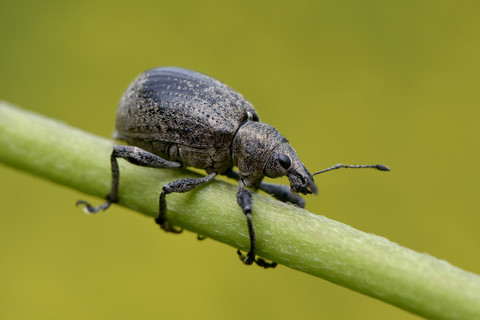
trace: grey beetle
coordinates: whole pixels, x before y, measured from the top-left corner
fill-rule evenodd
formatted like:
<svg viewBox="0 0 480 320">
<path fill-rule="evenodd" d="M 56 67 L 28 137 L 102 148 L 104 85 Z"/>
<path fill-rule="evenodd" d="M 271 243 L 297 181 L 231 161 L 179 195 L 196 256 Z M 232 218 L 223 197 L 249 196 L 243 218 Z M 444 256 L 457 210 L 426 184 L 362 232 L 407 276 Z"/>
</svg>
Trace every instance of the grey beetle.
<svg viewBox="0 0 480 320">
<path fill-rule="evenodd" d="M 165 67 L 148 70 L 138 76 L 130 85 L 122 97 L 117 110 L 115 138 L 125 141 L 130 145 L 115 145 L 111 157 L 112 181 L 111 190 L 105 203 L 95 207 L 80 199 L 77 204 L 85 205 L 85 210 L 90 213 L 96 213 L 109 207 L 111 203 L 118 203 L 119 173 L 117 158 L 122 158 L 136 165 L 158 168 L 178 168 L 190 166 L 206 170 L 207 175 L 201 178 L 176 180 L 163 186 L 159 199 L 159 212 L 155 221 L 164 231 L 178 233 L 182 230 L 170 225 L 166 218 L 167 207 L 166 194 L 177 192 L 186 192 L 212 181 L 218 173 L 238 180 L 237 202 L 246 216 L 250 239 L 250 251 L 245 255 L 237 251 L 243 263 L 250 265 L 254 262 L 265 268 L 275 267 L 276 263 L 256 257 L 255 232 L 251 217 L 253 202 L 252 194 L 245 188 L 250 187 L 262 190 L 280 200 L 304 207 L 305 201 L 296 193 L 309 194 L 318 192 L 312 177 L 288 142 L 274 127 L 260 122 L 255 108 L 240 94 L 218 80 L 194 71 L 173 67 Z M 374 168 L 384 171 L 390 171 L 387 167 L 380 165 L 370 165 L 352 166 L 339 164 L 314 174 L 344 167 L 355 168 Z M 261 182 L 265 176 L 272 178 L 287 176 L 291 187 Z M 238 172 L 233 170 L 234 165 L 239 168 Z"/>
</svg>

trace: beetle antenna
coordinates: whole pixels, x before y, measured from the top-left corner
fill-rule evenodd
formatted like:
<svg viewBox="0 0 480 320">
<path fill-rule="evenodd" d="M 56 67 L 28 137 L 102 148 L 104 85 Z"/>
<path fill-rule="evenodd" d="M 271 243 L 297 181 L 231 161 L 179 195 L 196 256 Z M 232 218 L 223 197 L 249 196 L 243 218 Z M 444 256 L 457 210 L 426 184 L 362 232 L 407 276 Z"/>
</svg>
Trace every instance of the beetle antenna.
<svg viewBox="0 0 480 320">
<path fill-rule="evenodd" d="M 329 171 L 342 168 L 373 168 L 382 171 L 392 171 L 386 166 L 381 164 L 371 165 L 347 165 L 339 163 L 333 166 L 323 170 L 313 173 L 312 176 Z"/>
</svg>

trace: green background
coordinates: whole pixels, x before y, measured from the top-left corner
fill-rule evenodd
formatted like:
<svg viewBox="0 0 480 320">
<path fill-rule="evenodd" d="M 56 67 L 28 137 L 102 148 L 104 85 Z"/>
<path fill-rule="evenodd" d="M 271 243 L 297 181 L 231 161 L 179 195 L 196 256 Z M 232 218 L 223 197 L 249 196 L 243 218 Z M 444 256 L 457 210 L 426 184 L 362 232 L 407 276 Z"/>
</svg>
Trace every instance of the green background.
<svg viewBox="0 0 480 320">
<path fill-rule="evenodd" d="M 115 109 L 122 92 L 139 72 L 156 66 L 175 65 L 206 73 L 232 86 L 256 106 L 262 121 L 272 124 L 289 139 L 307 167 L 314 172 L 339 162 L 352 164 L 383 163 L 393 168 L 391 173 L 343 170 L 316 177 L 319 195 L 307 197 L 308 210 L 385 237 L 417 251 L 426 252 L 469 271 L 480 273 L 479 165 L 480 67 L 480 1 L 350 1 L 129 1 L 1 1 L 0 6 L 0 98 L 102 136 L 110 136 L 113 129 Z M 305 274 L 280 266 L 274 271 L 241 265 L 234 249 L 210 240 L 199 242 L 192 232 L 177 236 L 160 232 L 151 219 L 117 206 L 93 218 L 73 205 L 79 197 L 97 203 L 102 201 L 0 165 L 0 319 L 190 319 L 279 319 L 302 318 L 343 319 L 412 319 L 416 317 L 397 308 Z"/>
</svg>

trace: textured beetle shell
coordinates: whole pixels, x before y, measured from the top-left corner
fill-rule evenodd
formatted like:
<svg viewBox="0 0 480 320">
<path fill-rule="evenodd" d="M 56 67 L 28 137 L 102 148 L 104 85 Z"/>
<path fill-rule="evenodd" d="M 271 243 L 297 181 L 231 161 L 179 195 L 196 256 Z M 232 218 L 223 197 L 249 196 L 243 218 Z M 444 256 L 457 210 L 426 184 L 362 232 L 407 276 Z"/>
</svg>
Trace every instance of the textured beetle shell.
<svg viewBox="0 0 480 320">
<path fill-rule="evenodd" d="M 180 68 L 168 67 L 148 70 L 137 77 L 132 83 L 121 98 L 117 111 L 115 138 L 123 140 L 130 144 L 135 145 L 169 160 L 182 162 L 186 166 L 191 166 L 217 172 L 224 171 L 232 166 L 232 160 L 230 147 L 239 128 L 249 117 L 253 121 L 259 121 L 255 108 L 243 96 L 221 82 L 203 74 Z"/>
<path fill-rule="evenodd" d="M 264 176 L 264 168 L 273 151 L 279 144 L 284 143 L 288 144 L 288 140 L 279 133 L 275 128 L 268 124 L 257 122 L 246 122 L 240 129 L 234 140 L 232 147 L 233 161 L 234 165 L 238 167 L 242 178 L 246 179 L 251 187 L 260 182 Z"/>
</svg>

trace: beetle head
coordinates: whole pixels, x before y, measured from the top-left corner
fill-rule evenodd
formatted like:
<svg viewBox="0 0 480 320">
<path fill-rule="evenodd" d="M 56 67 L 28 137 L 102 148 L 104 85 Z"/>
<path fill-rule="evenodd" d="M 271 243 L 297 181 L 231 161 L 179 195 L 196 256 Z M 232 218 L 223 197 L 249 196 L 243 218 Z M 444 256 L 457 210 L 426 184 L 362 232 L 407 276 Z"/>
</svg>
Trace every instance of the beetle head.
<svg viewBox="0 0 480 320">
<path fill-rule="evenodd" d="M 287 141 L 284 141 L 276 147 L 265 165 L 264 172 L 265 176 L 273 178 L 284 176 L 288 176 L 292 191 L 305 194 L 317 193 L 317 189 L 314 183 L 312 176 L 300 160 L 297 154 Z"/>
<path fill-rule="evenodd" d="M 240 127 L 234 139 L 232 147 L 234 165 L 235 164 L 239 169 L 240 176 L 247 187 L 258 186 L 265 175 L 272 178 L 287 176 L 289 179 L 292 191 L 305 194 L 316 193 L 316 188 L 311 175 L 300 160 L 294 149 L 290 145 L 287 139 L 280 134 L 275 128 L 267 124 L 254 121 L 248 121 Z"/>
</svg>

